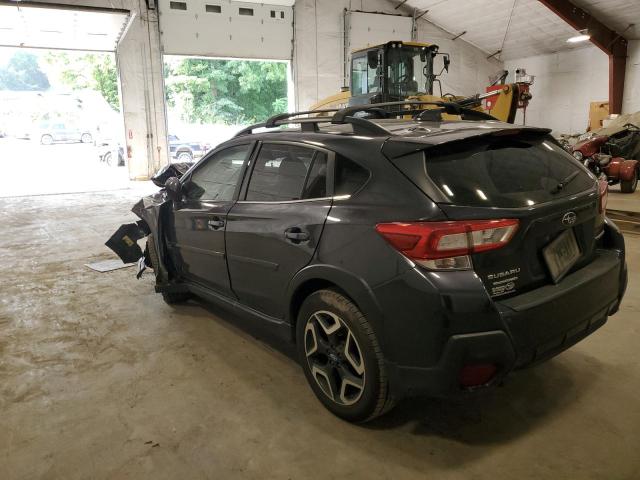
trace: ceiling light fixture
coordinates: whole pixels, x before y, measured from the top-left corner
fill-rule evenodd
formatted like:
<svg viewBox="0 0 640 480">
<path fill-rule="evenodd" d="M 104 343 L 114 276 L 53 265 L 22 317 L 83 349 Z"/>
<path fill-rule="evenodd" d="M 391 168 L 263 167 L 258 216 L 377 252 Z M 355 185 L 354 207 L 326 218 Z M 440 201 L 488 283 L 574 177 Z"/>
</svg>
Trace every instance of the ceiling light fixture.
<svg viewBox="0 0 640 480">
<path fill-rule="evenodd" d="M 569 43 L 577 43 L 587 41 L 590 39 L 590 35 L 587 29 L 579 30 L 578 34 L 567 39 L 568 44 Z"/>
</svg>

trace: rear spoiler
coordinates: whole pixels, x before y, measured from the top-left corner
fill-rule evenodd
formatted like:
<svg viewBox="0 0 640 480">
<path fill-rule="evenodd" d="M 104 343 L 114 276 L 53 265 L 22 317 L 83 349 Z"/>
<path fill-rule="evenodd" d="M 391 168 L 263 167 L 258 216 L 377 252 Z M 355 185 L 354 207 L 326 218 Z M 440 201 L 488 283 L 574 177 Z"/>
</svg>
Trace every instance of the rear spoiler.
<svg viewBox="0 0 640 480">
<path fill-rule="evenodd" d="M 485 137 L 498 137 L 518 135 L 524 135 L 541 136 L 550 134 L 552 130 L 547 128 L 529 127 L 516 126 L 505 124 L 497 126 L 492 125 L 487 128 L 476 127 L 445 130 L 422 136 L 392 136 L 383 144 L 383 153 L 390 159 L 401 157 L 408 154 L 424 150 L 445 144 L 470 140 Z"/>
</svg>

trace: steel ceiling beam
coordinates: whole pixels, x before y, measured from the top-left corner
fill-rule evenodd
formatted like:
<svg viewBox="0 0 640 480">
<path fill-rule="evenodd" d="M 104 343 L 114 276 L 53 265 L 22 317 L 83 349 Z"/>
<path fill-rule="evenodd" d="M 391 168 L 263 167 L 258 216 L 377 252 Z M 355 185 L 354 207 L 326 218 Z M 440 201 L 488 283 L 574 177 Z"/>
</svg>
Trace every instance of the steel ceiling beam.
<svg viewBox="0 0 640 480">
<path fill-rule="evenodd" d="M 621 113 L 624 87 L 624 81 L 627 58 L 627 40 L 584 10 L 574 5 L 568 0 L 538 0 L 576 30 L 588 29 L 590 36 L 590 41 L 609 56 L 609 103 L 610 113 Z"/>
</svg>

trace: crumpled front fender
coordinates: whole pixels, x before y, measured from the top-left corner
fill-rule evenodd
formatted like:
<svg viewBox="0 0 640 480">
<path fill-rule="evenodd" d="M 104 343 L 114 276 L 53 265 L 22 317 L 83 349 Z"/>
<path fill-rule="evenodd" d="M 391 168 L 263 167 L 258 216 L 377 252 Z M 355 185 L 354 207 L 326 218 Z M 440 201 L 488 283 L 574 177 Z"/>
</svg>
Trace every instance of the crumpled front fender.
<svg viewBox="0 0 640 480">
<path fill-rule="evenodd" d="M 141 198 L 130 210 L 142 220 L 135 223 L 122 225 L 105 244 L 111 249 L 126 263 L 132 263 L 143 257 L 145 264 L 150 264 L 146 248 L 144 255 L 136 241 L 148 235 L 153 235 L 153 239 L 159 259 L 159 265 L 152 265 L 159 280 L 166 282 L 170 277 L 166 256 L 163 227 L 165 223 L 161 220 L 170 213 L 171 202 L 162 190 L 154 194 Z"/>
</svg>

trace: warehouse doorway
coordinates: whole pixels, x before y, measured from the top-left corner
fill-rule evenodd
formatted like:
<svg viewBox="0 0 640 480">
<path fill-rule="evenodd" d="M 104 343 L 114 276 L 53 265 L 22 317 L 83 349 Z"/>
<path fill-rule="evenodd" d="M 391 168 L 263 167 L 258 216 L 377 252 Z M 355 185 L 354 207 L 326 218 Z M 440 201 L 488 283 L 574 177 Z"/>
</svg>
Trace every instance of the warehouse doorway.
<svg viewBox="0 0 640 480">
<path fill-rule="evenodd" d="M 4 186 L 0 193 L 2 197 L 40 194 L 67 193 L 125 188 L 128 184 L 123 133 L 123 118 L 120 112 L 120 92 L 115 53 L 115 49 L 129 18 L 128 12 L 70 8 L 61 6 L 50 7 L 43 4 L 16 5 L 0 4 L 0 161 L 5 172 L 10 172 L 13 180 Z"/>
<path fill-rule="evenodd" d="M 232 137 L 240 130 L 249 125 L 261 122 L 273 115 L 293 110 L 293 83 L 291 79 L 290 61 L 217 58 L 173 55 L 164 55 L 164 73 L 169 153 L 172 161 L 195 161 L 207 151 Z"/>
</svg>

